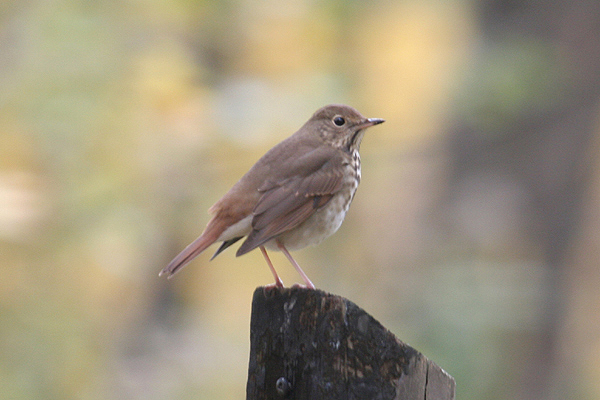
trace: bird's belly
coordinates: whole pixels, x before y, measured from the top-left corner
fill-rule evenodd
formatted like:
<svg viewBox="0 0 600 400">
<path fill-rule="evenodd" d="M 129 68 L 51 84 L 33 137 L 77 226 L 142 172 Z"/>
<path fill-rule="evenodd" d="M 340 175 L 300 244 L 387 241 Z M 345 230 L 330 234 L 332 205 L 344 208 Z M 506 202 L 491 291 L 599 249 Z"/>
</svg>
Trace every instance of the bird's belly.
<svg viewBox="0 0 600 400">
<path fill-rule="evenodd" d="M 248 235 L 252 229 L 251 222 L 252 224 L 252 217 L 253 216 L 249 215 L 236 223 L 228 227 L 219 237 L 216 241 L 225 241 L 233 239 L 237 237 L 242 237 Z"/>
<path fill-rule="evenodd" d="M 318 210 L 308 219 L 300 225 L 293 229 L 277 237 L 285 246 L 290 251 L 297 250 L 308 246 L 317 245 L 337 231 L 342 224 L 356 188 L 355 188 L 336 194 L 327 204 Z M 271 250 L 278 250 L 277 246 L 274 239 L 264 245 Z"/>
</svg>

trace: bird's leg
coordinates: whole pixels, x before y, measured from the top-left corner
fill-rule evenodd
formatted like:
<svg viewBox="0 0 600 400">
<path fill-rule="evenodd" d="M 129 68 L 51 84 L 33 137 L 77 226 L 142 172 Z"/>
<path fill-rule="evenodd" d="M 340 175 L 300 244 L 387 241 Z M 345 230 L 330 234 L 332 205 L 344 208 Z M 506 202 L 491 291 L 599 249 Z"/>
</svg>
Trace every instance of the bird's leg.
<svg viewBox="0 0 600 400">
<path fill-rule="evenodd" d="M 289 252 L 282 243 L 278 240 L 276 240 L 276 243 L 278 247 L 285 255 L 300 275 L 306 284 L 308 288 L 313 289 L 314 291 L 315 287 L 314 285 L 304 272 L 299 265 L 293 258 Z"/>
<path fill-rule="evenodd" d="M 260 246 L 260 249 L 275 279 L 275 283 L 271 285 L 267 285 L 266 288 L 267 288 L 271 286 L 275 286 L 281 288 L 285 287 L 282 281 L 275 270 L 273 265 L 268 255 L 264 246 Z"/>
</svg>

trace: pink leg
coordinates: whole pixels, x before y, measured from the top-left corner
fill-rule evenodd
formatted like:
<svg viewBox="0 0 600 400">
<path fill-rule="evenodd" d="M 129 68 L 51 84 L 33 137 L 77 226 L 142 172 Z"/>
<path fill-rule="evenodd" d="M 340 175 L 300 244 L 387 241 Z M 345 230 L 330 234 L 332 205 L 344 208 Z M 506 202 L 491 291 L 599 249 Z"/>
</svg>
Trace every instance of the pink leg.
<svg viewBox="0 0 600 400">
<path fill-rule="evenodd" d="M 277 287 L 283 288 L 285 286 L 284 285 L 282 281 L 276 272 L 272 263 L 268 255 L 264 246 L 260 246 L 260 249 L 272 273 L 274 277 L 275 281 L 274 285 Z"/>
<path fill-rule="evenodd" d="M 285 255 L 295 268 L 302 278 L 306 284 L 308 288 L 312 289 L 316 289 L 314 285 L 303 271 L 299 265 L 293 258 L 286 248 L 285 247 L 280 241 L 276 240 L 276 241 L 278 247 Z"/>
</svg>

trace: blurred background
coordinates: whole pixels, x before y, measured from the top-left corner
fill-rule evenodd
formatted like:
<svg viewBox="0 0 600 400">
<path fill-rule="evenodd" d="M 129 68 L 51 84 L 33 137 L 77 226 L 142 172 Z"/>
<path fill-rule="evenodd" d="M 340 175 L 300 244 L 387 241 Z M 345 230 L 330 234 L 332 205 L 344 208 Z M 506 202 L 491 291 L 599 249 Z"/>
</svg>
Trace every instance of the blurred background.
<svg viewBox="0 0 600 400">
<path fill-rule="evenodd" d="M 251 297 L 255 287 L 273 282 L 259 251 L 237 259 L 231 249 L 209 263 L 212 248 L 170 281 L 156 277 L 161 268 L 201 232 L 209 218 L 207 211 L 267 149 L 296 131 L 317 108 L 332 102 L 351 104 L 368 117 L 386 118 L 385 124 L 369 130 L 362 144 L 363 180 L 342 229 L 319 246 L 294 253 L 297 260 L 319 288 L 349 298 L 456 378 L 459 399 L 600 399 L 600 233 L 600 4 L 597 0 L 531 1 L 505 0 L 304 1 L 272 0 L 158 0 L 138 1 L 28 0 L 0 2 L 0 398 L 14 399 L 245 399 Z M 301 281 L 282 254 L 271 256 L 286 285 Z"/>
</svg>

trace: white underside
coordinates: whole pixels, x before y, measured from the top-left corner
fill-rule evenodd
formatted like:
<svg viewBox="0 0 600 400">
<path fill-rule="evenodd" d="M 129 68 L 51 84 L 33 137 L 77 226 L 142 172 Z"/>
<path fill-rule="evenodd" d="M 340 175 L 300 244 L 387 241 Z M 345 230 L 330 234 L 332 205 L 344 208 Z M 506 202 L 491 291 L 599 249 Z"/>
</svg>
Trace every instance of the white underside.
<svg viewBox="0 0 600 400">
<path fill-rule="evenodd" d="M 290 251 L 301 249 L 305 247 L 319 244 L 325 239 L 333 234 L 340 228 L 355 192 L 358 185 L 357 181 L 352 179 L 347 185 L 345 190 L 337 194 L 323 207 L 315 212 L 311 217 L 295 228 L 278 236 L 277 239 Z M 225 241 L 240 237 L 246 236 L 252 231 L 252 215 L 250 215 L 225 230 L 220 236 L 218 241 Z M 271 250 L 280 251 L 274 239 L 264 244 L 267 249 Z M 360 169 L 358 173 L 360 177 Z"/>
<path fill-rule="evenodd" d="M 341 196 L 335 196 L 326 206 L 316 211 L 311 217 L 296 228 L 279 236 L 278 239 L 284 244 L 288 251 L 298 250 L 308 246 L 317 245 L 337 231 L 343 222 L 348 207 L 344 207 L 345 199 Z M 270 250 L 278 250 L 277 244 L 273 240 L 266 243 L 265 247 Z"/>
<path fill-rule="evenodd" d="M 328 206 L 316 211 L 311 217 L 296 229 L 281 235 L 278 238 L 286 247 L 290 251 L 297 250 L 308 246 L 317 245 L 337 231 L 343 222 L 346 212 L 342 209 L 343 203 L 342 199 L 335 197 L 332 201 L 340 199 L 336 203 L 328 204 Z M 238 237 L 247 236 L 251 231 L 252 216 L 248 216 L 225 230 L 220 236 L 217 241 L 226 241 Z M 270 250 L 280 251 L 279 250 L 273 239 L 265 244 L 265 247 Z M 324 222 L 329 220 L 329 223 Z"/>
<path fill-rule="evenodd" d="M 225 241 L 230 240 L 234 238 L 246 236 L 251 232 L 252 215 L 248 216 L 227 228 L 219 237 L 216 241 Z"/>
</svg>

